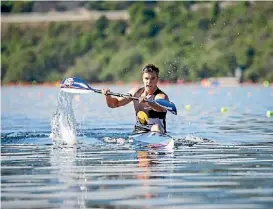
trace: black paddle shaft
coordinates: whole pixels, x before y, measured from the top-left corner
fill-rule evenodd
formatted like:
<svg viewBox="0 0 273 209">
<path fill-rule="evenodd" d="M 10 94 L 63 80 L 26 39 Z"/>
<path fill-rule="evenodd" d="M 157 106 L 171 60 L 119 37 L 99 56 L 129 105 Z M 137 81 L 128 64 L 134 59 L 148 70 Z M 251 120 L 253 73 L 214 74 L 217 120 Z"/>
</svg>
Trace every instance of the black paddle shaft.
<svg viewBox="0 0 273 209">
<path fill-rule="evenodd" d="M 139 100 L 139 98 L 137 97 L 133 97 L 130 93 L 124 94 L 120 93 L 108 92 L 107 95 L 110 95 L 120 97 L 126 98 L 134 100 Z M 168 110 L 169 112 L 170 110 L 163 105 L 162 104 L 158 104 L 155 100 L 144 99 L 145 102 L 147 102 L 151 103 L 156 104 Z M 96 89 L 92 89 L 94 92 L 102 94 L 102 90 Z M 171 111 L 172 113 L 176 115 L 176 113 L 174 113 Z"/>
<path fill-rule="evenodd" d="M 107 95 L 111 95 L 114 96 L 127 98 L 135 100 L 139 100 L 139 98 L 135 97 L 134 98 L 131 94 L 127 93 L 129 94 L 116 93 L 112 92 L 108 92 Z M 102 90 L 95 89 L 94 92 L 102 94 Z"/>
</svg>

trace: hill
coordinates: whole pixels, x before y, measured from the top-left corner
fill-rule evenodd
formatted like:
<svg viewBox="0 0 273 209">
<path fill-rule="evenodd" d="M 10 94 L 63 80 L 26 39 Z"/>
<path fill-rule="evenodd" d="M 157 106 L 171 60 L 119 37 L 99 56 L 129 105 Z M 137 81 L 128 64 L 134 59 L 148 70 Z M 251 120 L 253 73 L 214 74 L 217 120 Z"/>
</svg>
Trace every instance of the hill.
<svg viewBox="0 0 273 209">
<path fill-rule="evenodd" d="M 244 2 L 236 2 L 231 5 L 222 6 L 217 2 L 199 5 L 186 2 L 131 2 L 122 7 L 128 12 L 130 19 L 109 20 L 104 16 L 100 16 L 97 20 L 89 21 L 51 22 L 34 24 L 20 23 L 11 23 L 1 24 L 2 30 L 1 36 L 2 70 L 1 80 L 5 83 L 9 82 L 26 81 L 42 82 L 59 80 L 66 76 L 79 76 L 89 81 L 132 81 L 140 79 L 140 67 L 149 62 L 155 63 L 161 68 L 161 79 L 175 81 L 179 80 L 192 81 L 208 77 L 232 76 L 237 67 L 243 69 L 243 79 L 253 81 L 266 80 L 273 81 L 273 6 L 272 2 L 258 2 L 251 4 Z M 111 9 L 120 8 L 112 2 Z"/>
</svg>

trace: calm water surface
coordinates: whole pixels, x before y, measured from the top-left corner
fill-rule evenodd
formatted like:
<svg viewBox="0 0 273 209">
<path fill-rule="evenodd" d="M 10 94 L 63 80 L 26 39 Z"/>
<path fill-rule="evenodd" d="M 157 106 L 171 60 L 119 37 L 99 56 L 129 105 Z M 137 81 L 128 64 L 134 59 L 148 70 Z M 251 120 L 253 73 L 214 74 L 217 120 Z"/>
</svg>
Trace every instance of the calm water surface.
<svg viewBox="0 0 273 209">
<path fill-rule="evenodd" d="M 105 142 L 105 138 L 116 139 L 126 139 L 132 130 L 135 118 L 132 105 L 117 109 L 110 109 L 106 107 L 103 96 L 95 94 L 76 96 L 73 100 L 73 108 L 78 127 L 77 144 L 73 146 L 55 145 L 50 138 L 51 130 L 50 124 L 58 102 L 59 88 L 45 87 L 2 87 L 1 103 L 2 107 L 1 123 L 1 208 L 173 208 L 273 208 L 273 118 L 266 118 L 266 110 L 273 110 L 273 88 L 253 87 L 227 88 L 202 88 L 198 86 L 161 86 L 176 105 L 179 112 L 177 117 L 168 113 L 168 132 L 177 139 L 174 153 L 158 153 L 127 143 Z M 127 92 L 131 86 L 110 86 L 111 90 L 118 92 Z M 228 107 L 227 113 L 221 113 L 221 107 Z M 184 105 L 191 105 L 191 109 L 185 110 Z"/>
</svg>

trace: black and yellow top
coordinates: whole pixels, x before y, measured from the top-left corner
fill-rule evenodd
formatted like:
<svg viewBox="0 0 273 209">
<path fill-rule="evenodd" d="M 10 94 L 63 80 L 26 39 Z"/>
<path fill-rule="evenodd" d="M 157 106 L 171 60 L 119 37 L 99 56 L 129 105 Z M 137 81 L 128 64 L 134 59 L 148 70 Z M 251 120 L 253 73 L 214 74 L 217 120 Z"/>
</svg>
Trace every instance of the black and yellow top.
<svg viewBox="0 0 273 209">
<path fill-rule="evenodd" d="M 137 100 L 134 101 L 134 106 L 136 113 L 136 119 L 137 121 L 135 127 L 135 132 L 144 131 L 149 131 L 152 125 L 157 124 L 166 132 L 166 116 L 167 112 L 158 112 L 153 110 L 149 107 L 142 103 L 138 103 L 140 102 Z M 154 99 L 156 95 L 161 93 L 166 94 L 158 88 L 157 88 L 155 92 L 153 94 L 149 99 Z M 134 96 L 136 97 L 140 97 L 142 93 L 143 93 L 145 88 L 143 87 L 136 92 Z"/>
</svg>

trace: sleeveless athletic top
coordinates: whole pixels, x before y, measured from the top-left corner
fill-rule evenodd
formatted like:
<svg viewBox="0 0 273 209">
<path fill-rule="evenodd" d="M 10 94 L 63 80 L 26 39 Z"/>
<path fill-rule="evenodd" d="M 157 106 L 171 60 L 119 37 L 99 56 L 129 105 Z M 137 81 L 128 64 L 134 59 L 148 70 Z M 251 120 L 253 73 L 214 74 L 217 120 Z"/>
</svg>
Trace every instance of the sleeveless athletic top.
<svg viewBox="0 0 273 209">
<path fill-rule="evenodd" d="M 139 101 L 138 100 L 134 100 L 134 106 L 136 113 L 136 123 L 134 132 L 147 131 L 149 131 L 152 125 L 156 124 L 160 124 L 159 125 L 164 132 L 166 132 L 166 116 L 167 112 L 158 112 L 153 110 L 149 107 L 148 107 L 144 104 L 139 103 Z M 154 99 L 154 98 L 157 94 L 161 93 L 165 94 L 158 88 L 157 89 L 152 95 L 150 98 L 150 99 Z M 145 88 L 143 87 L 136 92 L 134 96 L 137 97 L 138 97 L 143 93 Z"/>
</svg>

